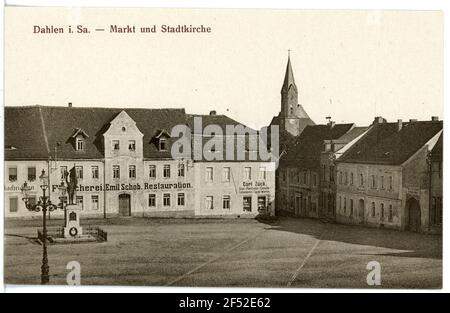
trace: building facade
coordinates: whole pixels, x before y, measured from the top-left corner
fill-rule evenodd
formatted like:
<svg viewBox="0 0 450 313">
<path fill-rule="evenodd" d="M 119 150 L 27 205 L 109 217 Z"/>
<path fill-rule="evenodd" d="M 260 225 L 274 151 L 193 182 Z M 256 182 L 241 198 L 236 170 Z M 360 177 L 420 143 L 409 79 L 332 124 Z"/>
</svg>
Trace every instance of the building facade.
<svg viewBox="0 0 450 313">
<path fill-rule="evenodd" d="M 337 211 L 336 218 L 338 222 L 421 232 L 438 232 L 441 225 L 442 207 L 441 203 L 442 199 L 441 156 L 442 150 L 437 148 L 442 141 L 442 123 L 436 117 L 429 121 L 420 121 L 412 120 L 405 122 L 389 123 L 384 119 L 377 117 L 369 131 L 352 147 L 342 155 L 337 162 Z"/>
<path fill-rule="evenodd" d="M 183 158 L 172 158 L 171 149 L 178 138 L 171 137 L 172 127 L 179 125 L 188 125 L 190 116 L 182 110 L 132 109 L 112 109 L 37 106 L 33 107 L 5 107 L 5 218 L 22 218 L 41 217 L 38 213 L 28 212 L 22 200 L 21 187 L 25 181 L 31 188 L 31 194 L 37 201 L 42 193 L 37 178 L 44 169 L 49 175 L 49 189 L 51 201 L 55 204 L 68 199 L 60 199 L 58 186 L 65 181 L 65 173 L 74 169 L 77 177 L 77 188 L 74 201 L 81 206 L 83 216 L 98 217 L 123 216 L 162 217 L 223 217 L 256 217 L 262 209 L 274 214 L 275 184 L 274 162 L 247 159 L 235 162 L 194 160 L 191 155 Z M 225 116 L 211 117 L 205 114 L 204 119 L 222 119 L 223 124 L 238 123 Z M 62 217 L 63 211 L 53 211 L 51 216 Z"/>
</svg>

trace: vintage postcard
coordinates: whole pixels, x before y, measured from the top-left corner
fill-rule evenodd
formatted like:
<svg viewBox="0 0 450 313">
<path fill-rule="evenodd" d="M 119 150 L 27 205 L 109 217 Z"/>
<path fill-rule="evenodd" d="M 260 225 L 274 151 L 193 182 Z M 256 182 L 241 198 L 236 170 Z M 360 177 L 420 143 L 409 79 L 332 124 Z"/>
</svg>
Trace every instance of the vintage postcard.
<svg viewBox="0 0 450 313">
<path fill-rule="evenodd" d="M 106 286 L 427 289 L 442 289 L 443 140 L 443 13 L 438 11 L 279 10 L 263 9 L 194 9 L 5 7 L 4 182 L 4 279 L 6 285 L 97 285 Z M 263 298 L 255 306 L 268 305 Z"/>
</svg>

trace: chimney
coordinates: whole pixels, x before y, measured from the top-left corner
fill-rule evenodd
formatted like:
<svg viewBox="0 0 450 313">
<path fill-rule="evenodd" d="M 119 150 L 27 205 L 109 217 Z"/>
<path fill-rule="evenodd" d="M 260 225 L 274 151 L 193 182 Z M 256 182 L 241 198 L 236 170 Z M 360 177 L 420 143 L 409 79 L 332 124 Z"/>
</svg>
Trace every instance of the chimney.
<svg viewBox="0 0 450 313">
<path fill-rule="evenodd" d="M 398 119 L 397 124 L 397 131 L 400 131 L 402 129 L 403 125 L 402 119 Z"/>
<path fill-rule="evenodd" d="M 72 102 L 69 102 L 68 105 L 69 108 L 72 108 Z"/>
<path fill-rule="evenodd" d="M 212 111 L 211 110 L 209 114 L 210 116 L 214 116 L 218 113 L 214 110 L 213 110 Z"/>
<path fill-rule="evenodd" d="M 384 120 L 382 116 L 379 116 L 375 117 L 375 118 L 373 123 L 376 124 L 380 124 L 384 122 Z"/>
<path fill-rule="evenodd" d="M 410 119 L 409 122 L 411 123 L 419 121 L 416 119 Z"/>
<path fill-rule="evenodd" d="M 433 121 L 439 121 L 439 117 L 437 116 L 432 116 L 431 119 Z"/>
<path fill-rule="evenodd" d="M 331 119 L 328 123 L 328 126 L 331 128 L 333 128 L 335 125 L 336 124 L 335 121 L 331 121 Z"/>
</svg>

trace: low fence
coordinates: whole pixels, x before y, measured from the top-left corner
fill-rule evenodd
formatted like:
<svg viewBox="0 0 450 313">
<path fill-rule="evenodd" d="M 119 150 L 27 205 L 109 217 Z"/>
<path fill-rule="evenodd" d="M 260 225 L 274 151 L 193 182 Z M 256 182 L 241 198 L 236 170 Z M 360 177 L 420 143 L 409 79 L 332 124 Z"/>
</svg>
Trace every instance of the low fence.
<svg viewBox="0 0 450 313">
<path fill-rule="evenodd" d="M 101 241 L 107 241 L 107 232 L 103 231 L 101 228 L 97 227 L 88 226 L 85 230 L 85 233 L 89 235 L 93 236 L 97 238 Z"/>
<path fill-rule="evenodd" d="M 86 235 L 90 235 L 94 237 L 99 241 L 107 241 L 108 236 L 107 232 L 102 230 L 101 228 L 92 226 L 87 226 L 87 227 L 83 229 L 84 234 Z M 64 228 L 62 227 L 48 227 L 47 230 L 47 241 L 52 242 L 52 238 L 63 238 L 64 236 Z M 44 238 L 43 231 L 38 229 L 37 234 L 39 241 L 43 242 Z"/>
</svg>

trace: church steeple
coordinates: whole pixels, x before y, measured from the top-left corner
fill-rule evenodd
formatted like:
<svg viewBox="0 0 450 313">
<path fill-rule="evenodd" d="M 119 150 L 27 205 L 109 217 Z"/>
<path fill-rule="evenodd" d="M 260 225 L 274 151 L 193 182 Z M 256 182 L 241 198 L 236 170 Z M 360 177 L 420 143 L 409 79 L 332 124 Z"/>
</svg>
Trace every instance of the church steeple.
<svg viewBox="0 0 450 313">
<path fill-rule="evenodd" d="M 290 53 L 289 51 L 288 60 L 284 81 L 281 91 L 281 115 L 284 117 L 296 117 L 298 112 L 297 113 L 298 103 L 298 90 L 295 81 L 290 58 Z"/>
</svg>

